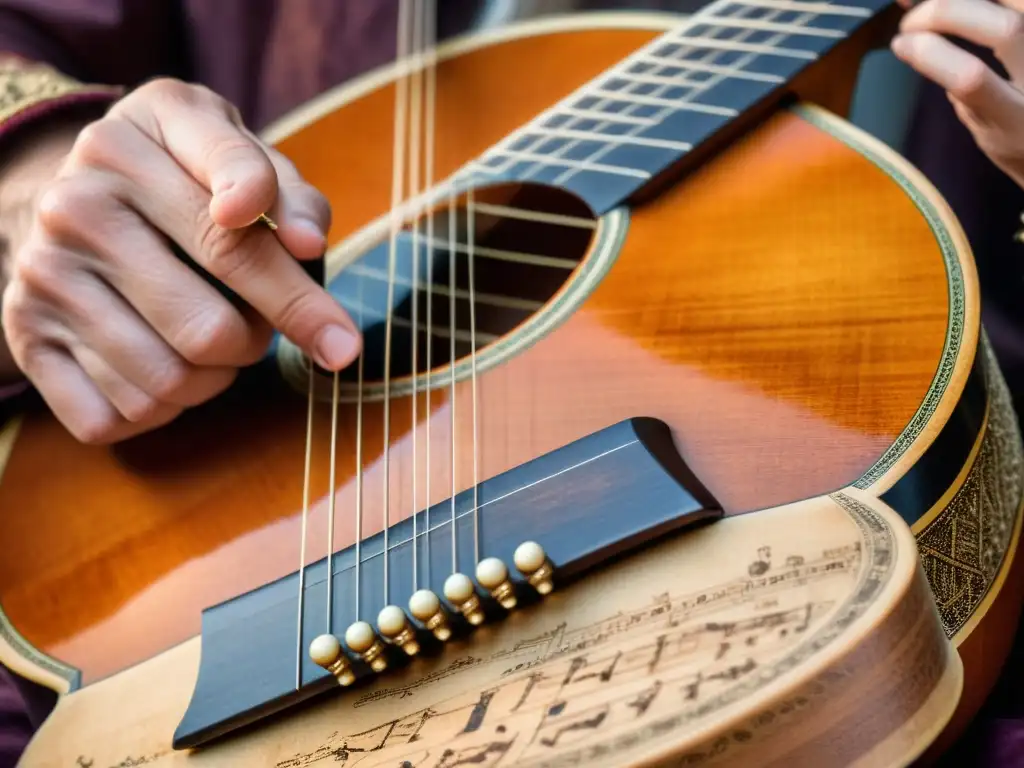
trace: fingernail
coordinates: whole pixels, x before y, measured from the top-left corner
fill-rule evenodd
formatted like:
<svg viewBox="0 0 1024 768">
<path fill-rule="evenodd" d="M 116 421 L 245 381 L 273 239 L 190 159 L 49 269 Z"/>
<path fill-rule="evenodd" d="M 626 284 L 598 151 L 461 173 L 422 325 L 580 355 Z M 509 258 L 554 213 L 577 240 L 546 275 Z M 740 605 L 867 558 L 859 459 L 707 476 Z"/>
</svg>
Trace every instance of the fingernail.
<svg viewBox="0 0 1024 768">
<path fill-rule="evenodd" d="M 311 237 L 314 237 L 321 241 L 325 240 L 325 234 L 319 224 L 311 220 L 302 218 L 298 218 L 294 220 L 294 226 L 299 230 Z"/>
<path fill-rule="evenodd" d="M 353 332 L 340 326 L 329 326 L 320 332 L 316 341 L 316 354 L 318 358 L 318 363 L 323 367 L 333 371 L 339 370 L 348 364 L 357 354 L 359 347 L 359 340 Z"/>
<path fill-rule="evenodd" d="M 903 35 L 896 35 L 891 42 L 891 48 L 894 53 L 899 56 L 905 55 L 907 51 L 907 38 Z"/>
</svg>

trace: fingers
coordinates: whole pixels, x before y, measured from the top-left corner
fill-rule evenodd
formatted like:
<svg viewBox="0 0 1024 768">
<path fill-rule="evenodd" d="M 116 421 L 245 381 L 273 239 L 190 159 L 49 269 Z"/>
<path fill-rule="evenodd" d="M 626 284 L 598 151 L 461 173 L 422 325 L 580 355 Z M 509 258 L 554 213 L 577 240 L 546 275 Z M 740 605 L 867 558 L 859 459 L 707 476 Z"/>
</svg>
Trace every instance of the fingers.
<svg viewBox="0 0 1024 768">
<path fill-rule="evenodd" d="M 124 419 L 70 354 L 65 351 L 50 347 L 41 346 L 34 349 L 18 362 L 32 381 L 49 382 L 62 382 L 62 386 L 41 386 L 39 392 L 53 413 L 78 440 L 92 444 L 112 442 L 130 435 L 133 430 L 131 423 Z"/>
<path fill-rule="evenodd" d="M 182 411 L 179 407 L 156 404 L 109 369 L 102 359 L 85 349 L 80 349 L 78 358 L 59 346 L 43 343 L 34 343 L 28 347 L 20 347 L 15 354 L 20 367 L 37 388 L 49 408 L 75 438 L 82 442 L 93 444 L 106 444 L 122 440 L 168 423 Z M 83 367 L 82 361 L 91 369 L 87 372 Z M 5 305 L 5 325 L 7 312 Z"/>
<path fill-rule="evenodd" d="M 244 126 L 235 108 L 208 90 L 171 80 L 156 80 L 140 89 L 136 99 L 127 99 L 119 106 L 121 113 L 150 139 L 169 153 L 202 188 L 212 193 L 209 210 L 212 222 L 225 229 L 236 229 L 250 225 L 260 214 L 270 212 L 293 256 L 302 259 L 319 258 L 324 253 L 331 212 L 325 198 L 302 179 L 292 164 L 279 153 L 264 144 Z"/>
<path fill-rule="evenodd" d="M 159 79 L 135 91 L 78 134 L 68 153 L 70 137 L 61 146 L 62 166 L 55 179 L 53 167 L 41 165 L 29 206 L 33 212 L 13 249 L 12 269 L 3 307 L 4 330 L 12 355 L 58 416 L 78 438 L 87 442 L 111 442 L 169 422 L 183 409 L 212 398 L 231 384 L 239 369 L 266 354 L 275 327 L 328 370 L 341 370 L 359 354 L 361 342 L 357 329 L 340 305 L 307 274 L 299 260 L 323 257 L 332 215 L 327 200 L 305 181 L 290 162 L 247 130 L 233 107 L 205 88 Z M 265 212 L 278 224 L 274 232 L 252 223 Z M 221 294 L 221 282 L 244 301 L 234 303 Z"/>
<path fill-rule="evenodd" d="M 152 402 L 140 407 L 151 408 L 158 403 L 182 407 L 197 405 L 223 392 L 236 379 L 237 369 L 230 366 L 209 367 L 192 364 L 174 350 L 117 294 L 90 273 L 79 273 L 74 290 L 61 297 L 61 309 L 65 325 L 71 330 L 77 342 L 71 349 L 87 373 L 99 368 L 98 364 L 88 365 L 82 358 L 81 349 L 96 358 L 126 386 L 118 385 L 118 389 L 132 388 Z M 114 403 L 128 420 L 140 421 L 120 406 L 115 398 Z"/>
<path fill-rule="evenodd" d="M 909 11 L 901 21 L 900 29 L 902 33 L 934 33 L 955 36 L 992 50 L 1004 64 L 1011 77 L 1017 80 L 1024 79 L 1024 17 L 1017 11 L 988 0 L 929 0 Z"/>
<path fill-rule="evenodd" d="M 262 227 L 230 228 L 214 219 L 206 182 L 234 200 L 259 200 L 259 205 L 239 204 L 246 213 L 230 223 L 249 222 L 265 209 L 281 213 L 282 237 L 308 254 L 323 255 L 323 234 L 309 234 L 312 227 L 329 225 L 329 211 L 323 198 L 306 186 L 286 161 L 274 152 L 274 160 L 255 144 L 250 134 L 233 126 L 228 117 L 188 120 L 190 110 L 178 105 L 177 110 L 153 110 L 160 118 L 158 125 L 148 125 L 142 109 L 135 136 L 120 128 L 106 130 L 112 135 L 95 139 L 107 145 L 95 153 L 126 182 L 120 193 L 129 205 L 183 248 L 198 264 L 244 299 L 269 322 L 328 370 L 341 370 L 357 356 L 361 341 L 352 321 L 336 301 L 303 270 L 275 234 Z M 178 98 L 176 87 L 156 101 Z M 284 177 L 281 188 L 276 180 L 279 167 Z M 206 162 L 205 171 L 192 166 Z M 178 201 L 177 205 L 167 206 L 167 199 Z M 275 179 L 267 181 L 266 168 Z"/>
<path fill-rule="evenodd" d="M 4 296 L 4 327 L 15 360 L 51 405 L 57 417 L 92 442 L 123 437 L 132 432 L 120 420 L 134 424 L 140 432 L 170 421 L 185 407 L 201 403 L 226 389 L 237 375 L 234 368 L 201 368 L 192 366 L 175 353 L 108 286 L 77 264 L 75 255 L 51 245 L 47 247 L 29 246 L 34 258 L 20 259 L 15 277 Z M 65 363 L 45 364 L 56 353 L 71 358 L 94 385 L 93 389 L 77 386 L 68 391 L 68 382 L 50 375 Z M 96 397 L 103 397 L 115 411 L 97 406 Z M 34 358 L 41 353 L 43 364 Z M 58 273 L 64 280 L 53 280 Z"/>
<path fill-rule="evenodd" d="M 70 350 L 74 360 L 102 394 L 116 410 L 118 414 L 110 414 L 103 432 L 124 434 L 125 422 L 137 425 L 141 428 L 147 428 L 165 418 L 169 420 L 175 417 L 182 411 L 182 407 L 161 402 L 130 382 L 109 364 L 103 356 L 85 345 L 76 343 Z M 80 419 L 85 417 L 76 413 L 73 418 Z"/>
<path fill-rule="evenodd" d="M 71 177 L 55 182 L 38 204 L 38 220 L 48 235 L 29 243 L 18 260 L 31 271 L 41 271 L 38 290 L 45 291 L 64 285 L 65 298 L 81 315 L 89 312 L 71 299 L 80 288 L 89 293 L 90 284 L 69 284 L 83 264 L 114 289 L 149 326 L 184 359 L 195 366 L 236 367 L 252 364 L 265 354 L 272 334 L 269 325 L 244 316 L 202 277 L 171 254 L 168 244 L 138 213 L 119 201 L 117 175 L 86 169 L 73 171 Z M 51 268 L 43 262 L 54 248 L 67 248 L 83 254 L 79 262 Z M 101 315 L 103 326 L 109 325 L 107 315 Z M 90 157 L 99 151 L 89 149 Z"/>
<path fill-rule="evenodd" d="M 934 81 L 978 118 L 979 123 L 1009 127 L 1019 125 L 1024 115 L 1024 98 L 1017 89 L 990 69 L 978 58 L 933 32 L 913 32 L 900 35 L 893 40 L 892 48 L 895 55 L 926 77 Z"/>
<path fill-rule="evenodd" d="M 117 196 L 157 229 L 165 233 L 209 273 L 236 292 L 274 326 L 328 370 L 339 370 L 349 364 L 360 351 L 360 339 L 354 324 L 338 303 L 320 286 L 313 281 L 272 232 L 261 226 L 229 230 L 212 221 L 208 209 L 209 193 L 165 153 L 132 126 L 109 121 L 102 129 L 96 126 L 83 148 L 75 149 L 80 162 L 109 171 Z M 280 210 L 314 209 L 311 214 L 324 219 L 326 209 L 312 197 Z M 136 264 L 129 273 L 132 281 L 139 281 L 139 270 Z M 297 227 L 292 240 L 301 240 L 301 229 Z M 176 205 L 167 205 L 166 200 L 176 200 Z"/>
<path fill-rule="evenodd" d="M 112 112 L 129 120 L 153 141 L 167 151 L 175 161 L 213 197 L 209 213 L 219 226 L 231 229 L 247 226 L 273 205 L 277 197 L 277 181 L 273 166 L 263 150 L 233 121 L 231 109 L 224 101 L 208 90 L 174 80 L 160 79 L 148 83 L 117 105 Z"/>
<path fill-rule="evenodd" d="M 226 230 L 213 223 L 202 210 L 173 210 L 156 204 L 142 192 L 144 188 L 141 184 L 130 195 L 131 204 L 181 245 L 184 250 L 207 271 L 242 297 L 272 325 L 329 370 L 340 370 L 349 364 L 359 352 L 360 342 L 357 330 L 345 311 L 323 288 L 315 283 L 272 233 L 261 227 L 251 227 L 240 230 Z M 194 183 L 182 174 L 175 175 L 172 168 L 165 168 L 160 175 L 169 187 L 187 187 Z M 194 199 L 195 195 L 182 191 L 179 199 Z"/>
</svg>

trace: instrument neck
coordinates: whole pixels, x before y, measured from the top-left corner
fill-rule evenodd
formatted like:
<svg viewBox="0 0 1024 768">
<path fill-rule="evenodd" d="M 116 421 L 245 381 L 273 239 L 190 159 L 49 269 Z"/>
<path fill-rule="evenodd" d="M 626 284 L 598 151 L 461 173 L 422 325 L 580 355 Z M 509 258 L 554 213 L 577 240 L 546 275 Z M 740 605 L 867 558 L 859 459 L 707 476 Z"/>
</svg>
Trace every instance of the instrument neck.
<svg viewBox="0 0 1024 768">
<path fill-rule="evenodd" d="M 796 0 L 717 0 L 646 45 L 529 122 L 460 171 L 454 183 L 468 186 L 507 181 L 529 181 L 562 187 L 578 194 L 599 216 L 623 203 L 684 159 L 696 155 L 748 118 L 773 105 L 790 90 L 791 83 L 889 6 L 891 0 L 844 0 L 837 4 Z"/>
</svg>

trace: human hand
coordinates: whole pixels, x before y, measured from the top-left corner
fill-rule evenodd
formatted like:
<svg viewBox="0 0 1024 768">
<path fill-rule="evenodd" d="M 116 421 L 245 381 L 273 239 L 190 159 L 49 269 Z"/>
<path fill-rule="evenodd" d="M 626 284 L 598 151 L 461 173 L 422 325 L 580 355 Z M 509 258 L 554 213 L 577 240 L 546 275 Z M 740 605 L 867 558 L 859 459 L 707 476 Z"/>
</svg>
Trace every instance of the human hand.
<svg viewBox="0 0 1024 768">
<path fill-rule="evenodd" d="M 343 368 L 358 354 L 361 342 L 355 326 L 338 304 L 306 274 L 298 260 L 322 257 L 331 214 L 327 200 L 301 178 L 292 164 L 249 132 L 232 106 L 203 87 L 159 79 L 139 88 L 112 107 L 103 119 L 39 145 L 3 177 L 0 199 L 11 256 L 3 302 L 3 329 L 14 360 L 70 432 L 84 443 L 110 443 L 157 427 L 228 388 L 241 368 L 261 359 L 275 327 L 330 371 Z M 168 239 L 251 306 L 240 310 L 170 251 Z M 276 232 L 253 222 L 264 212 L 279 226 Z M 11 217 L 19 208 L 28 214 Z"/>
<path fill-rule="evenodd" d="M 1024 187 L 1024 40 L 1024 0 L 926 0 L 910 10 L 901 20 L 900 33 L 892 40 L 892 50 L 896 56 L 927 78 L 944 88 L 959 118 L 971 132 L 982 151 L 1020 186 Z M 1009 80 L 997 74 L 977 57 L 941 35 L 951 35 L 992 50 L 1007 71 Z M 910 8 L 909 0 L 900 0 L 901 7 Z"/>
</svg>

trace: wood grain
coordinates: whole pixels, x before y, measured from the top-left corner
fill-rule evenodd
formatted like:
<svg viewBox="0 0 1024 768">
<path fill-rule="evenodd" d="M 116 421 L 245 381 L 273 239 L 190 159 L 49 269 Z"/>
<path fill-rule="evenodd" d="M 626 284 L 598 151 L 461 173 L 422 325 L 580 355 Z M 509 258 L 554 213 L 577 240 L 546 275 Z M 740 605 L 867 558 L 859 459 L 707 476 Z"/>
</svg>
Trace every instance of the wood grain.
<svg viewBox="0 0 1024 768">
<path fill-rule="evenodd" d="M 641 557 L 622 561 L 459 643 L 438 659 L 421 658 L 408 669 L 195 751 L 171 751 L 168 739 L 189 699 L 199 664 L 199 642 L 189 641 L 140 666 L 64 697 L 25 755 L 25 764 L 38 768 L 64 768 L 82 758 L 96 766 L 143 764 L 162 768 L 233 765 L 311 768 L 345 756 L 362 766 L 477 764 L 602 766 L 686 764 L 796 767 L 906 765 L 920 753 L 949 718 L 959 693 L 963 671 L 939 624 L 924 576 L 914 557 L 915 540 L 897 515 L 878 500 L 853 490 L 747 516 L 733 517 L 695 533 L 665 540 Z"/>
<path fill-rule="evenodd" d="M 842 143 L 792 114 L 783 113 L 690 179 L 632 213 L 627 241 L 607 278 L 566 325 L 479 381 L 480 476 L 490 476 L 624 418 L 649 415 L 669 422 L 685 459 L 731 515 L 815 496 L 852 483 L 901 432 L 929 388 L 945 338 L 948 304 L 944 266 L 935 236 L 911 200 L 879 169 Z M 79 446 L 45 415 L 28 415 L 0 486 L 0 538 L 8 548 L 0 565 L 0 604 L 29 642 L 81 669 L 88 684 L 197 634 L 200 610 L 297 568 L 305 415 L 299 394 L 261 381 L 258 387 L 190 414 L 170 429 L 111 451 Z M 439 176 L 651 37 L 650 31 L 606 29 L 552 33 L 501 42 L 443 63 L 439 70 Z M 388 209 L 393 91 L 385 85 L 280 142 L 280 146 L 334 203 L 334 243 Z M 411 514 L 410 401 L 392 407 L 391 520 Z M 440 391 L 432 398 L 432 502 L 451 493 L 449 394 Z M 366 408 L 366 534 L 381 525 L 380 408 Z M 342 412 L 338 547 L 353 536 L 353 412 Z M 309 528 L 310 558 L 324 554 L 327 413 L 321 410 L 314 433 L 318 505 Z M 467 384 L 457 388 L 456 491 L 472 483 L 471 412 Z M 422 422 L 417 431 L 422 508 L 426 449 Z"/>
</svg>

